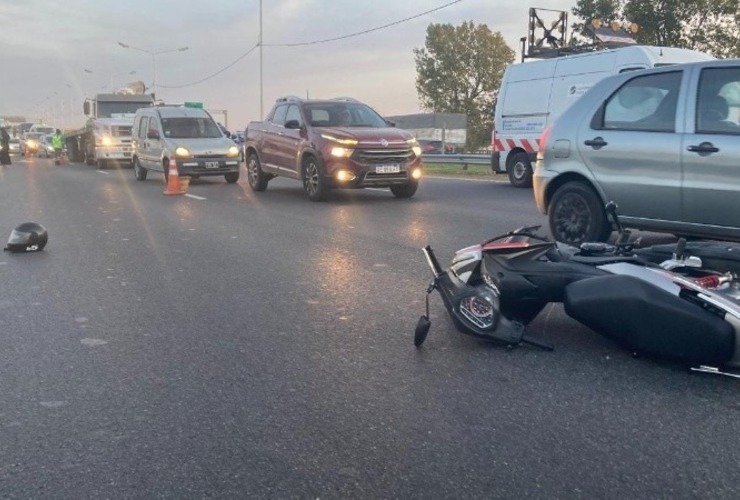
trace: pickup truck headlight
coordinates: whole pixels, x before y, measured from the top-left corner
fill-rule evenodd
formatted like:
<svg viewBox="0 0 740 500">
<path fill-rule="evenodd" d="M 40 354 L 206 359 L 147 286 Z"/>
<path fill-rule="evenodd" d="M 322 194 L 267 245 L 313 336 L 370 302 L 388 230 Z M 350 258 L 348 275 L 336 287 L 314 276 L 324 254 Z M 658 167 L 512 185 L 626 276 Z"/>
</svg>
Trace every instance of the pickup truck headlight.
<svg viewBox="0 0 740 500">
<path fill-rule="evenodd" d="M 351 148 L 339 147 L 333 147 L 331 150 L 331 155 L 335 157 L 343 158 L 347 158 L 351 157 L 355 150 Z"/>
<path fill-rule="evenodd" d="M 228 150 L 228 156 L 231 157 L 235 157 L 239 155 L 239 148 L 235 146 L 231 146 Z"/>
<path fill-rule="evenodd" d="M 191 155 L 188 149 L 180 146 L 175 149 L 175 155 L 178 157 L 190 157 Z"/>
<path fill-rule="evenodd" d="M 325 139 L 342 145 L 349 146 L 356 146 L 358 143 L 358 141 L 354 139 L 340 138 L 335 137 L 328 134 L 322 134 L 321 137 Z"/>
</svg>

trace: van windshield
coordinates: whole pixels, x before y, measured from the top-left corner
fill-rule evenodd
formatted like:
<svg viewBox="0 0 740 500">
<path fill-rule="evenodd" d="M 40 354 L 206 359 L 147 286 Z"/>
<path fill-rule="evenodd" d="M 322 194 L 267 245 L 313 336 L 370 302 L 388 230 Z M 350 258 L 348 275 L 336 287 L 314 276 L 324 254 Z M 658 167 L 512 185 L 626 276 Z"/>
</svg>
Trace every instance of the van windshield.
<svg viewBox="0 0 740 500">
<path fill-rule="evenodd" d="M 162 118 L 162 127 L 165 137 L 172 138 L 215 138 L 222 137 L 223 135 L 217 125 L 212 119 L 204 117 L 197 118 L 189 117 L 180 117 L 176 118 Z"/>
</svg>

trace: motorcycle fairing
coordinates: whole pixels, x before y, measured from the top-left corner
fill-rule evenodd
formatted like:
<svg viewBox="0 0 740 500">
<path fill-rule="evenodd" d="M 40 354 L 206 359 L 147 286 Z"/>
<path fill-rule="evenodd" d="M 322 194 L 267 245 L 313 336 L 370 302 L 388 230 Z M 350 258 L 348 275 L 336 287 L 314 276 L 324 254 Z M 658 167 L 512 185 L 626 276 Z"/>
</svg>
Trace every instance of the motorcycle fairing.
<svg viewBox="0 0 740 500">
<path fill-rule="evenodd" d="M 692 363 L 724 365 L 733 357 L 735 349 L 735 333 L 733 327 L 721 318 L 665 290 L 634 276 L 624 275 L 604 275 L 571 283 L 565 287 L 564 309 L 569 316 L 623 346 L 640 354 L 651 355 Z"/>
</svg>

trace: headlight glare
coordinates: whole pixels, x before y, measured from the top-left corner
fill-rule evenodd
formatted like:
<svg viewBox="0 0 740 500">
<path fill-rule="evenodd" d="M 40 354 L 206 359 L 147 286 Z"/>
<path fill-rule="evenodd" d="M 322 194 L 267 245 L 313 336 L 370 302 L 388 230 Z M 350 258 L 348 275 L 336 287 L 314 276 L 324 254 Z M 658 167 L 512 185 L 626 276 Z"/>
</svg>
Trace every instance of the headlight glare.
<svg viewBox="0 0 740 500">
<path fill-rule="evenodd" d="M 331 155 L 335 157 L 342 158 L 348 158 L 353 154 L 354 150 L 354 149 L 350 148 L 340 147 L 333 147 L 331 151 Z"/>
<path fill-rule="evenodd" d="M 175 149 L 175 155 L 179 157 L 190 157 L 191 155 L 188 149 L 180 146 Z"/>
<path fill-rule="evenodd" d="M 230 146 L 232 147 L 229 147 L 228 154 L 229 157 L 235 157 L 239 155 L 239 151 L 238 147 L 234 146 Z"/>
</svg>

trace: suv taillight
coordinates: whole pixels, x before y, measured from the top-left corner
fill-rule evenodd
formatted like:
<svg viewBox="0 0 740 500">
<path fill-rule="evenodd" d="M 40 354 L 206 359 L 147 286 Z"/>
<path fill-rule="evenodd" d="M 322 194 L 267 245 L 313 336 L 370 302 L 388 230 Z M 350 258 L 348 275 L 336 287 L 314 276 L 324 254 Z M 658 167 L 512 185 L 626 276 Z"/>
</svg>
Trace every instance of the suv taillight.
<svg viewBox="0 0 740 500">
<path fill-rule="evenodd" d="M 551 125 L 548 125 L 543 131 L 538 140 L 538 149 L 537 154 L 538 158 L 542 158 L 548 142 L 551 131 Z"/>
</svg>

